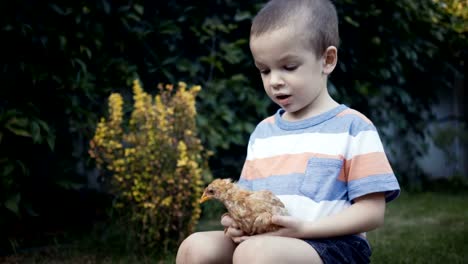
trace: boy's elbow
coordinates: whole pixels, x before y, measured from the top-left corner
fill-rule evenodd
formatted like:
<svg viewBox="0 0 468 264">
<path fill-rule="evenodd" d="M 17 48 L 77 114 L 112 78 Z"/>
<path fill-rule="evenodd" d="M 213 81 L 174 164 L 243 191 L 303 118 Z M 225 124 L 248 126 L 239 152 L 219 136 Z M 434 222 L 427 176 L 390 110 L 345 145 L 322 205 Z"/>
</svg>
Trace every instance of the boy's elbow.
<svg viewBox="0 0 468 264">
<path fill-rule="evenodd" d="M 376 229 L 383 226 L 385 221 L 385 207 L 381 208 L 378 209 L 380 210 L 376 210 L 372 218 L 370 226 L 371 226 L 371 229 Z"/>
<path fill-rule="evenodd" d="M 376 198 L 373 202 L 374 220 L 374 229 L 381 227 L 384 225 L 386 207 L 386 203 L 384 193 L 377 193 L 375 197 Z"/>
<path fill-rule="evenodd" d="M 384 217 L 376 215 L 371 215 L 373 216 L 368 216 L 365 227 L 364 228 L 366 232 L 371 231 L 372 231 L 383 226 L 384 224 Z"/>
<path fill-rule="evenodd" d="M 385 221 L 384 220 L 384 215 L 380 216 L 377 216 L 375 220 L 374 221 L 374 229 L 376 229 L 383 226 Z"/>
</svg>

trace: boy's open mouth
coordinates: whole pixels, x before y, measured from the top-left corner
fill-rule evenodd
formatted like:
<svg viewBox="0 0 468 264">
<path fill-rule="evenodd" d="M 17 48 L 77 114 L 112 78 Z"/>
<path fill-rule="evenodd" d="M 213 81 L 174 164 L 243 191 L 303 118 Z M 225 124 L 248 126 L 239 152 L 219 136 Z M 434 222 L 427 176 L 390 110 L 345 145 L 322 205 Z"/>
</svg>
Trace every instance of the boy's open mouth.
<svg viewBox="0 0 468 264">
<path fill-rule="evenodd" d="M 290 95 L 277 95 L 276 98 L 280 100 L 282 100 L 286 99 L 290 97 Z"/>
</svg>

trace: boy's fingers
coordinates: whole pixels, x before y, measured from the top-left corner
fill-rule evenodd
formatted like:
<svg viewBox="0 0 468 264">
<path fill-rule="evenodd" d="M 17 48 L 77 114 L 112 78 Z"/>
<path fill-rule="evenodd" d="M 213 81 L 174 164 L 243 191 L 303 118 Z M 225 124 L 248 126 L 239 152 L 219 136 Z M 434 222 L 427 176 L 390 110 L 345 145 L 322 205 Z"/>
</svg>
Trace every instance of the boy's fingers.
<svg viewBox="0 0 468 264">
<path fill-rule="evenodd" d="M 236 243 L 240 243 L 248 239 L 248 238 L 247 236 L 244 236 L 240 237 L 236 237 L 231 239 Z"/>
<path fill-rule="evenodd" d="M 228 215 L 223 215 L 221 219 L 221 225 L 225 227 L 226 228 L 231 227 L 237 229 L 239 229 L 239 227 L 237 223 Z"/>
<path fill-rule="evenodd" d="M 239 237 L 243 235 L 243 232 L 239 229 L 234 228 L 230 227 L 229 227 L 225 233 L 229 236 L 234 238 L 235 237 Z"/>
<path fill-rule="evenodd" d="M 221 224 L 225 227 L 228 227 L 234 224 L 234 221 L 228 216 L 223 216 L 221 220 Z"/>
</svg>

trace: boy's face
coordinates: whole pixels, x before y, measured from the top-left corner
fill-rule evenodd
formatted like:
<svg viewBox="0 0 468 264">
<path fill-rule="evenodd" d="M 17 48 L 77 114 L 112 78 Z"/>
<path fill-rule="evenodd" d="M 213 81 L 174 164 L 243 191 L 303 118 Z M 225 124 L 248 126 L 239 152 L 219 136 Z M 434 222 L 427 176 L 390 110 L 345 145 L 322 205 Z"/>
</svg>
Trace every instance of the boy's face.
<svg viewBox="0 0 468 264">
<path fill-rule="evenodd" d="M 326 81 L 327 75 L 323 74 L 323 62 L 322 58 L 317 58 L 310 47 L 307 46 L 307 40 L 295 31 L 285 27 L 257 36 L 251 36 L 250 47 L 256 66 L 260 72 L 265 91 L 272 100 L 283 108 L 286 112 L 284 118 L 292 120 L 302 119 L 310 116 L 323 102 L 328 96 L 326 85 Z"/>
</svg>

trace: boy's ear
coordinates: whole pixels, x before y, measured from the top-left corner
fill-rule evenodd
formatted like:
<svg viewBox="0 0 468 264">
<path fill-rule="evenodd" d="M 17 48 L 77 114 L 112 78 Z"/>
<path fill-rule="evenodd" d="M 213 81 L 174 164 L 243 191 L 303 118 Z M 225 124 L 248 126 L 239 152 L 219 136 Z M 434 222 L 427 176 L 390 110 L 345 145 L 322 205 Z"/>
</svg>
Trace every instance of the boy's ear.
<svg viewBox="0 0 468 264">
<path fill-rule="evenodd" d="M 323 74 L 329 75 L 333 71 L 336 66 L 337 62 L 337 48 L 334 46 L 329 46 L 324 53 L 323 58 Z"/>
</svg>

